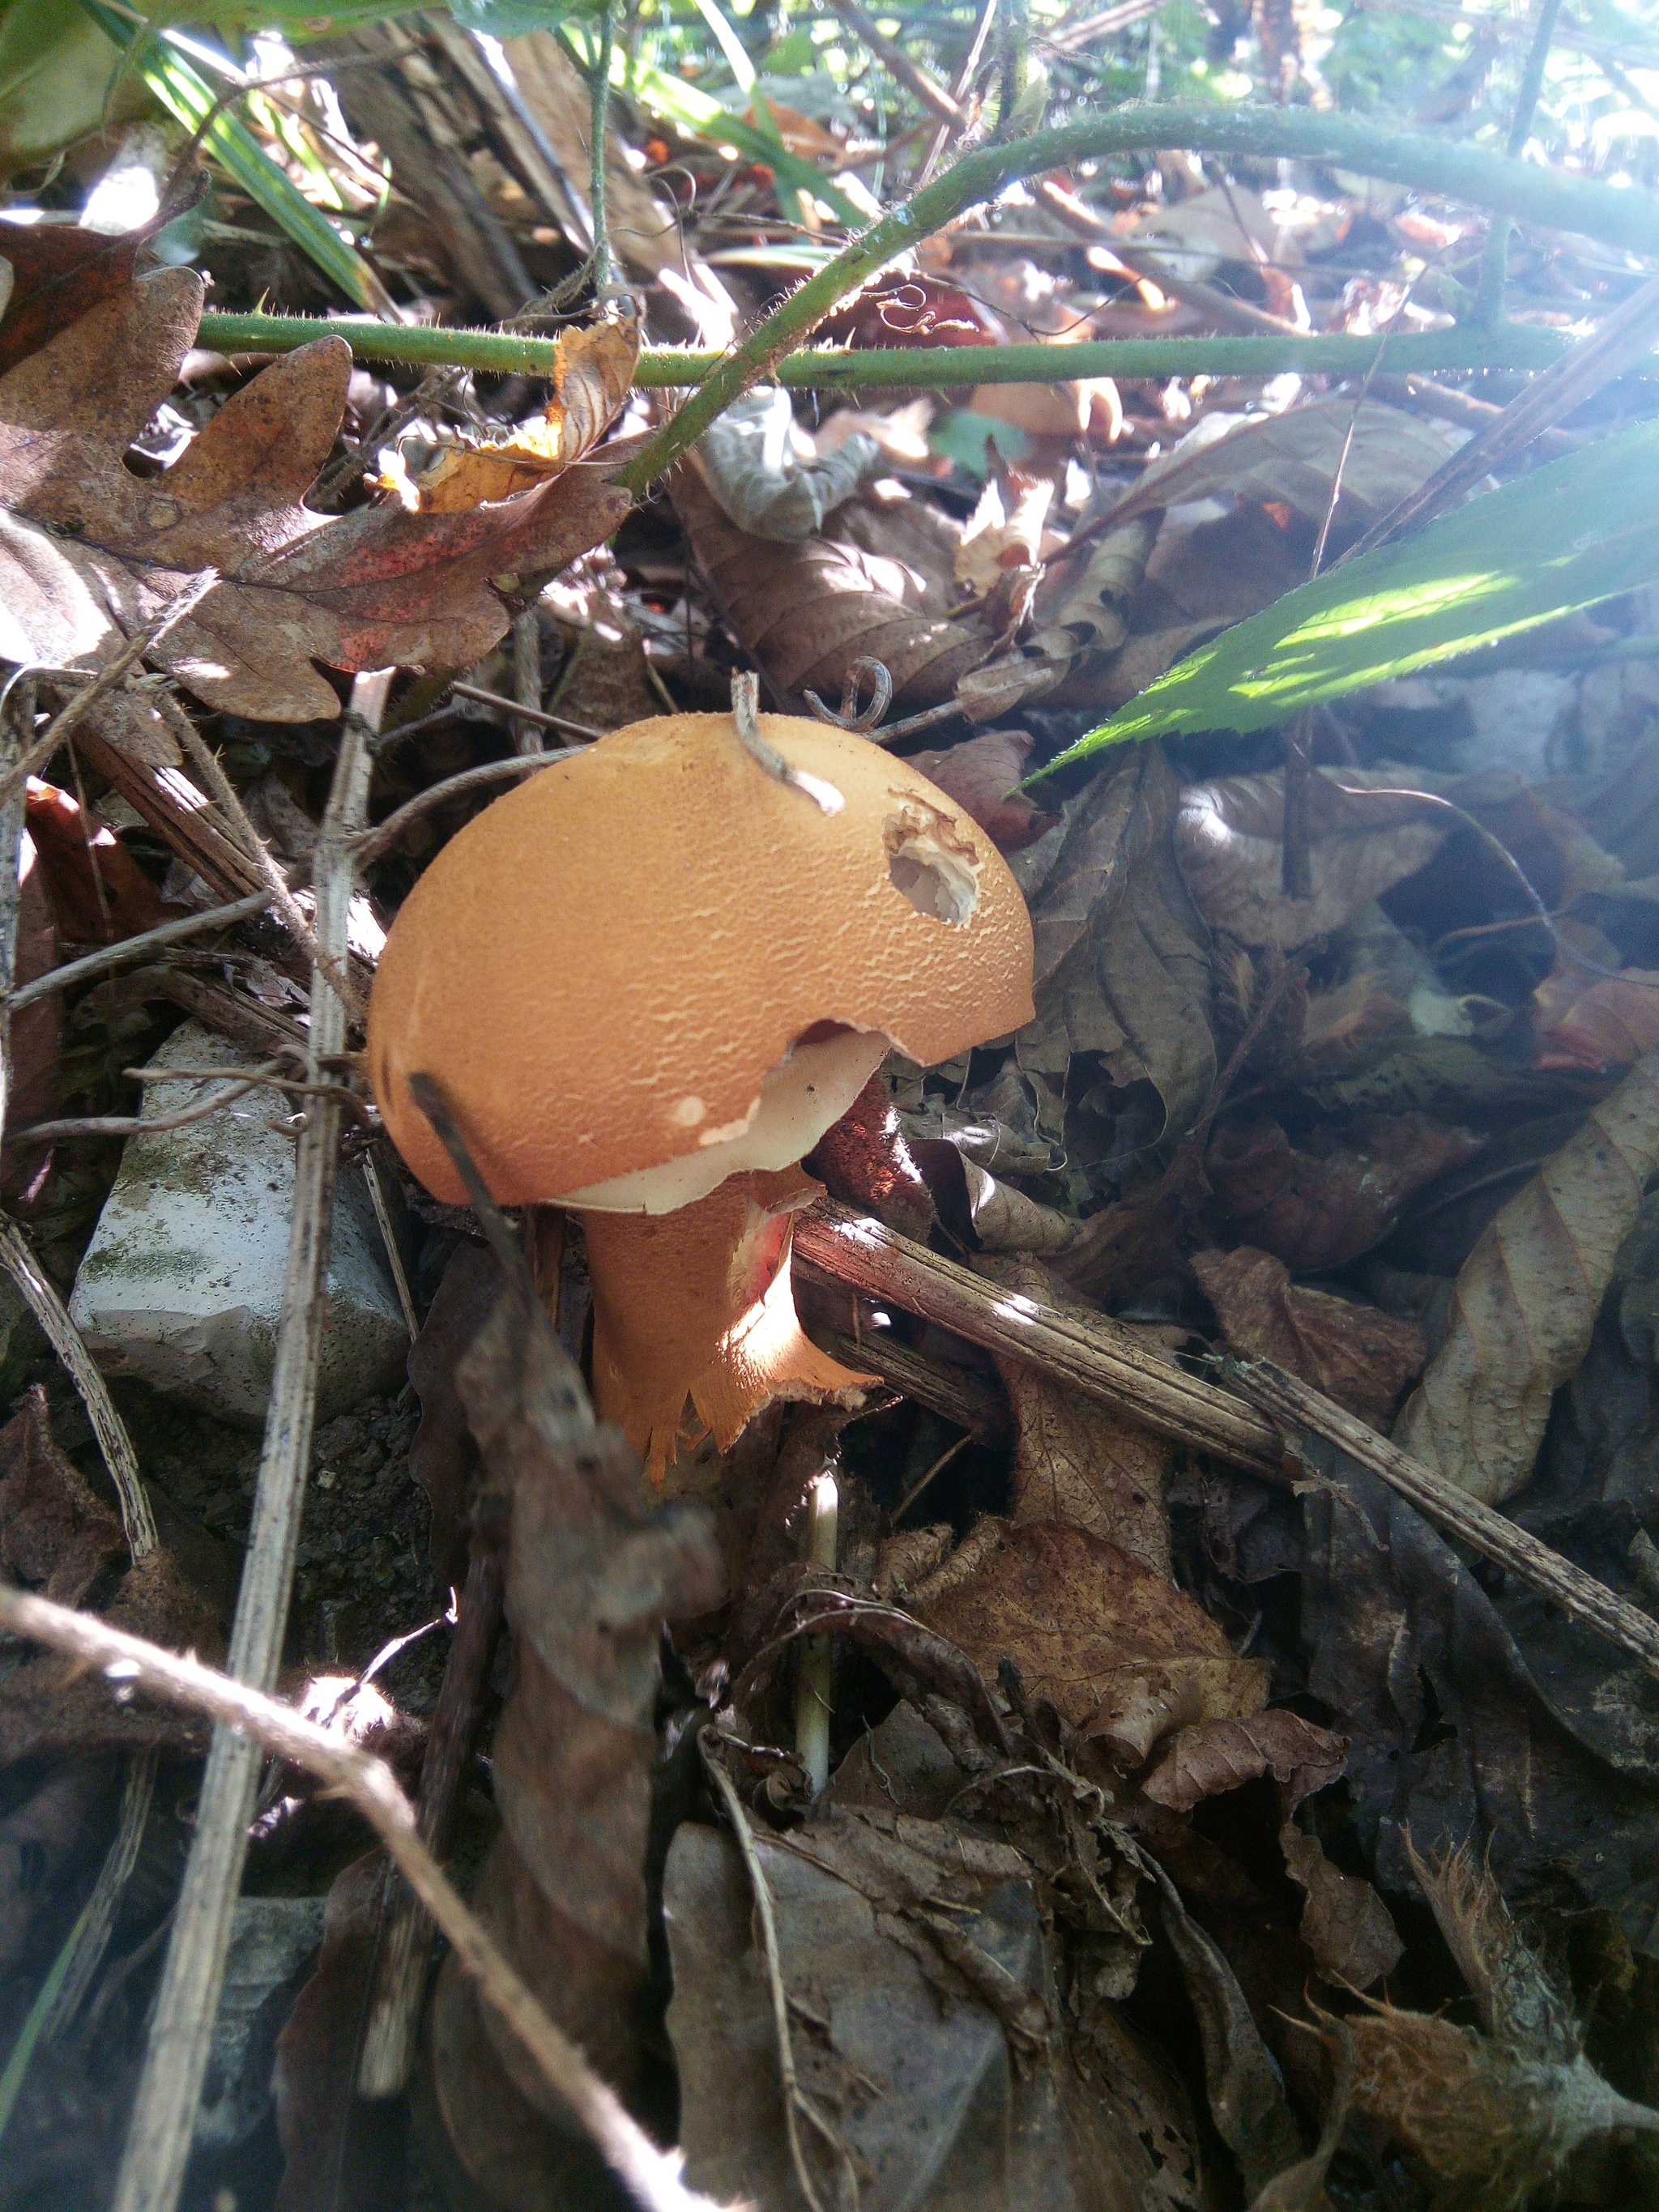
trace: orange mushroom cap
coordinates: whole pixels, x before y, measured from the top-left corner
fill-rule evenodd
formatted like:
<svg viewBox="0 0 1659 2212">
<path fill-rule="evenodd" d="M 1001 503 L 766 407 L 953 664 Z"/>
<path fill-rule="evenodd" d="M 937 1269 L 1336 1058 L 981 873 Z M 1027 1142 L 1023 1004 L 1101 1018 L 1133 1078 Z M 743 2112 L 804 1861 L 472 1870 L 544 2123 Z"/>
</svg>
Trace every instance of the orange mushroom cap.
<svg viewBox="0 0 1659 2212">
<path fill-rule="evenodd" d="M 829 806 L 770 775 L 746 751 L 728 714 L 659 717 L 621 729 L 500 798 L 441 852 L 400 910 L 380 963 L 368 1013 L 368 1065 L 375 1095 L 398 1149 L 431 1193 L 459 1204 L 464 1189 L 405 1083 L 417 1071 L 441 1081 L 493 1194 L 503 1204 L 554 1202 L 653 1211 L 688 1202 L 731 1173 L 798 1160 L 844 1109 L 890 1044 L 925 1066 L 1012 1030 L 1031 1018 L 1032 933 L 1025 904 L 1000 854 L 965 811 L 919 774 L 863 738 L 799 718 L 759 717 L 762 733 L 794 769 L 830 787 Z M 769 1158 L 744 1148 L 776 1109 Z M 672 1190 L 649 1182 L 672 1162 Z"/>
</svg>

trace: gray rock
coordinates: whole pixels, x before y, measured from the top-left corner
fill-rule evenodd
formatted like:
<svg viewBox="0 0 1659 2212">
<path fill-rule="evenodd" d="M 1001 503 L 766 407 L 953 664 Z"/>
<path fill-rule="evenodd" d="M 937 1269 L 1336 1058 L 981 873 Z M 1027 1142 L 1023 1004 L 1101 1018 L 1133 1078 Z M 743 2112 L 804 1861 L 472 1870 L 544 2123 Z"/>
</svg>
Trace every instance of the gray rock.
<svg viewBox="0 0 1659 2212">
<path fill-rule="evenodd" d="M 220 1419 L 254 1425 L 263 1423 L 274 1365 L 295 1188 L 295 1142 L 269 1124 L 283 1109 L 281 1094 L 255 1089 L 197 1123 L 129 1139 L 117 1179 L 77 1274 L 70 1310 L 100 1368 L 183 1397 Z M 360 1173 L 342 1173 L 336 1203 L 317 1407 L 319 1422 L 402 1382 L 409 1342 L 369 1197 Z M 185 1024 L 154 1057 L 157 1066 L 234 1067 L 246 1063 L 240 1049 L 193 1020 Z M 183 1082 L 149 1087 L 146 1118 L 179 1110 L 204 1094 L 210 1086 Z"/>
<path fill-rule="evenodd" d="M 312 1963 L 323 1937 L 325 1901 L 323 1898 L 241 1898 L 236 1904 L 225 1978 L 215 2021 L 208 2070 L 193 2137 L 198 2147 L 228 2151 L 245 2141 L 260 2123 L 270 2100 L 276 2040 L 289 2016 L 303 1974 Z"/>
</svg>

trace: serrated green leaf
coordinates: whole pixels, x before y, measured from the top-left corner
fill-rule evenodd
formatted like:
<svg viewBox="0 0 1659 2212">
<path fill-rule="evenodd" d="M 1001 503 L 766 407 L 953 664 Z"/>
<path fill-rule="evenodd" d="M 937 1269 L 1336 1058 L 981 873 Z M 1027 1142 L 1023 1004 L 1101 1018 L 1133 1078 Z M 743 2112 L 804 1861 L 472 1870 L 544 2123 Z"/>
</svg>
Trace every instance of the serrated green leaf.
<svg viewBox="0 0 1659 2212">
<path fill-rule="evenodd" d="M 1649 422 L 1549 465 L 1435 520 L 1417 534 L 1344 565 L 1293 591 L 1189 656 L 1040 772 L 1044 775 L 1113 744 L 1172 732 L 1230 730 L 1243 732 L 1281 723 L 1308 707 L 1470 651 L 1659 580 L 1659 424 Z"/>
</svg>

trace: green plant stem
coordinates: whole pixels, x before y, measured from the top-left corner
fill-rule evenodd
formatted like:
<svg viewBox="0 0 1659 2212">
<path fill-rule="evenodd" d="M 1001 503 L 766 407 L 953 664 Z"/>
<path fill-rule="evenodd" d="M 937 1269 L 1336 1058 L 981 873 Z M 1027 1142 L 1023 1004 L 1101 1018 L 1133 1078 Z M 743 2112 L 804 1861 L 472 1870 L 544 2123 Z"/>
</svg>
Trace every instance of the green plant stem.
<svg viewBox="0 0 1659 2212">
<path fill-rule="evenodd" d="M 613 43 L 613 0 L 604 0 L 599 13 L 598 46 L 590 76 L 591 104 L 591 173 L 590 192 L 593 240 L 592 272 L 594 297 L 603 299 L 612 280 L 612 261 L 608 229 L 606 167 Z"/>
<path fill-rule="evenodd" d="M 1336 115 L 1266 109 L 1206 110 L 1149 105 L 969 154 L 877 224 L 809 279 L 716 368 L 620 478 L 641 492 L 694 444 L 714 420 L 751 385 L 774 374 L 842 298 L 968 209 L 984 203 L 1012 180 L 1089 160 L 1172 145 L 1253 159 L 1292 158 L 1338 166 L 1495 209 L 1547 227 L 1577 231 L 1637 252 L 1659 254 L 1659 201 L 1650 196 L 1507 160 L 1463 145 L 1390 131 Z"/>
<path fill-rule="evenodd" d="M 942 389 L 1103 376 L 1163 379 L 1200 374 L 1265 377 L 1291 370 L 1335 374 L 1364 374 L 1378 355 L 1376 337 L 1310 334 L 1109 340 L 1057 347 L 1036 343 L 977 348 L 802 349 L 775 364 L 775 380 L 793 389 L 861 391 Z M 229 352 L 291 350 L 319 337 L 341 336 L 363 360 L 546 376 L 553 372 L 556 341 L 500 332 L 255 314 L 205 314 L 201 320 L 199 343 Z M 1512 323 L 1496 331 L 1460 327 L 1389 339 L 1388 363 L 1399 374 L 1479 370 L 1534 371 L 1548 368 L 1568 349 L 1570 339 L 1554 331 Z M 696 387 L 729 356 L 658 348 L 641 353 L 634 381 L 643 390 Z"/>
<path fill-rule="evenodd" d="M 1516 160 L 1522 155 L 1532 129 L 1550 49 L 1560 11 L 1561 0 L 1540 0 L 1506 146 L 1507 158 Z M 1492 223 L 1483 254 L 1477 311 L 1478 319 L 1492 325 L 1501 322 L 1512 216 L 1500 214 Z"/>
</svg>

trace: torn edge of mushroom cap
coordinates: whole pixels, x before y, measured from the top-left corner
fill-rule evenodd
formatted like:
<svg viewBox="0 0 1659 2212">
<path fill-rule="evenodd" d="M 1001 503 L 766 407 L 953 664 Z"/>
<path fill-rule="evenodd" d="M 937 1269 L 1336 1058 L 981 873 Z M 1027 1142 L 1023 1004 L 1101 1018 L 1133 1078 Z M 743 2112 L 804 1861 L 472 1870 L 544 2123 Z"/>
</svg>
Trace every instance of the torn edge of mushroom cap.
<svg viewBox="0 0 1659 2212">
<path fill-rule="evenodd" d="M 838 1028 L 831 1036 L 799 1041 L 765 1077 L 747 1115 L 738 1123 L 700 1131 L 700 1149 L 598 1184 L 562 1194 L 556 1202 L 574 1210 L 663 1214 L 708 1197 L 726 1179 L 749 1171 L 784 1171 L 811 1152 L 829 1128 L 845 1114 L 886 1056 L 890 1042 L 884 1034 Z M 682 1126 L 696 1126 L 705 1112 L 702 1099 L 688 1095 L 677 1109 Z"/>
<path fill-rule="evenodd" d="M 779 1398 L 857 1405 L 880 1378 L 844 1369 L 806 1339 L 795 1312 L 789 1264 L 793 1213 L 823 1191 L 799 1166 L 779 1174 L 747 1174 L 729 1178 L 708 1199 L 662 1215 L 600 1212 L 585 1218 L 593 1303 L 592 1382 L 597 1411 L 622 1427 L 658 1483 L 685 1439 L 688 1402 L 725 1449 L 765 1406 Z"/>
</svg>

